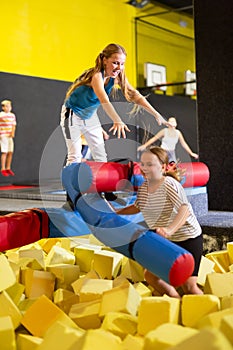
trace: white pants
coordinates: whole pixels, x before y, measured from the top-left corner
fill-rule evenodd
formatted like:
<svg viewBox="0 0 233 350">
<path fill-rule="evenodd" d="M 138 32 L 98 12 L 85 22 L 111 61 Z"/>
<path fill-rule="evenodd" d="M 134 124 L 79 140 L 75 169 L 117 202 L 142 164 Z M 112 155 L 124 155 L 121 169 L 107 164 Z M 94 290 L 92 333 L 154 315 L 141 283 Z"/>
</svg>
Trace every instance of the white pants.
<svg viewBox="0 0 233 350">
<path fill-rule="evenodd" d="M 61 125 L 64 136 L 66 143 L 68 153 L 66 165 L 76 162 L 81 162 L 82 156 L 81 152 L 82 146 L 81 134 L 84 135 L 91 152 L 92 156 L 95 161 L 103 162 L 107 162 L 107 156 L 103 137 L 102 128 L 96 111 L 89 119 L 83 120 L 78 116 L 70 111 L 69 116 L 65 115 L 67 110 L 63 104 L 61 114 Z"/>
</svg>

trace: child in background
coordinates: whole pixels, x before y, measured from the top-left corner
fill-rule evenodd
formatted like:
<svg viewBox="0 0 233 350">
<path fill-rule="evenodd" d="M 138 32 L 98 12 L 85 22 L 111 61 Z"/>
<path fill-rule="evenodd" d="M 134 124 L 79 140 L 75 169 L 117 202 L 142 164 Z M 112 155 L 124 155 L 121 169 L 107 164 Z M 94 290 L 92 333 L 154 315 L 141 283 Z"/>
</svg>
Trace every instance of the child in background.
<svg viewBox="0 0 233 350">
<path fill-rule="evenodd" d="M 199 267 L 203 250 L 203 242 L 202 231 L 191 206 L 187 199 L 184 189 L 181 184 L 176 180 L 176 172 L 167 170 L 168 164 L 168 159 L 167 152 L 160 147 L 156 146 L 143 152 L 141 156 L 141 170 L 146 179 L 144 183 L 139 187 L 135 203 L 127 207 L 117 210 L 117 213 L 121 215 L 134 214 L 141 212 L 149 229 L 166 238 L 190 252 L 193 256 L 195 261 L 195 267 L 192 276 L 181 286 L 185 294 L 204 294 L 197 284 L 197 279 Z M 181 298 L 181 296 L 175 288 L 149 271 L 145 269 L 145 278 L 149 285 L 153 286 L 155 295 L 161 295 L 166 294 L 171 297 Z"/>
<path fill-rule="evenodd" d="M 158 140 L 161 139 L 161 147 L 166 150 L 168 154 L 169 162 L 177 162 L 175 151 L 176 146 L 179 141 L 181 145 L 192 158 L 198 159 L 198 154 L 194 153 L 190 148 L 184 138 L 180 130 L 176 129 L 177 125 L 177 122 L 175 117 L 172 116 L 168 118 L 168 122 L 169 122 L 168 128 L 164 128 L 161 130 L 144 144 L 138 147 L 137 151 L 143 151 L 149 146 L 154 143 Z"/>
<path fill-rule="evenodd" d="M 10 100 L 3 100 L 1 103 L 2 110 L 0 113 L 0 135 L 1 157 L 1 174 L 4 176 L 15 176 L 14 172 L 11 170 L 11 166 L 14 149 L 14 143 L 13 139 L 15 135 L 16 125 L 16 118 L 15 114 L 11 112 L 12 108 L 12 104 Z"/>
</svg>

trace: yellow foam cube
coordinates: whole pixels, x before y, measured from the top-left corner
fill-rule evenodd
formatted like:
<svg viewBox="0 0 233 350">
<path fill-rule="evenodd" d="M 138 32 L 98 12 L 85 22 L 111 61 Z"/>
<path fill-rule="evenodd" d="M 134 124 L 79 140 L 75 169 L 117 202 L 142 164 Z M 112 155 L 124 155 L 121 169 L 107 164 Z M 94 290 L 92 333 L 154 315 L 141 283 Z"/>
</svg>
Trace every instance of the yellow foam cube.
<svg viewBox="0 0 233 350">
<path fill-rule="evenodd" d="M 151 289 L 149 289 L 146 285 L 141 282 L 138 282 L 133 284 L 134 288 L 137 290 L 141 297 L 145 297 L 152 296 L 152 292 Z"/>
<path fill-rule="evenodd" d="M 214 269 L 215 263 L 209 259 L 203 256 L 202 255 L 199 268 L 197 282 L 199 285 L 204 286 L 206 279 L 207 274 L 214 272 Z"/>
<path fill-rule="evenodd" d="M 16 283 L 16 277 L 10 265 L 10 264 L 5 256 L 5 255 L 0 253 L 0 292 L 6 289 Z"/>
<path fill-rule="evenodd" d="M 48 254 L 52 247 L 56 245 L 57 246 L 61 247 L 67 250 L 70 250 L 71 244 L 71 239 L 68 237 L 60 237 L 58 238 L 48 238 L 39 240 L 38 243 L 47 254 Z"/>
<path fill-rule="evenodd" d="M 220 330 L 226 337 L 232 345 L 233 347 L 233 314 L 229 315 L 227 315 L 222 318 L 221 321 L 220 326 Z"/>
<path fill-rule="evenodd" d="M 227 242 L 227 250 L 229 257 L 230 264 L 233 264 L 233 242 Z"/>
<path fill-rule="evenodd" d="M 45 271 L 40 271 L 31 269 L 27 268 L 29 269 L 25 269 L 22 273 L 22 281 L 25 286 L 25 294 L 27 298 L 36 298 L 42 295 L 46 295 L 48 298 L 52 299 L 53 294 L 55 286 L 55 277 L 51 272 Z"/>
<path fill-rule="evenodd" d="M 144 281 L 144 269 L 140 264 L 133 260 L 126 257 L 124 257 L 122 261 L 121 277 L 122 276 L 123 276 L 127 278 L 131 281 L 136 283 L 137 282 Z"/>
<path fill-rule="evenodd" d="M 79 278 L 80 274 L 80 268 L 78 265 L 66 264 L 58 264 L 54 265 L 47 265 L 46 270 L 52 273 L 56 276 L 56 289 L 61 288 L 73 291 L 71 284 Z"/>
<path fill-rule="evenodd" d="M 58 321 L 52 324 L 48 329 L 44 335 L 43 340 L 43 342 L 35 349 L 38 350 L 48 350 L 52 349 L 61 350 L 70 350 L 71 347 L 83 336 L 84 332 L 84 331 L 72 328 L 65 325 Z"/>
<path fill-rule="evenodd" d="M 73 252 L 70 251 L 59 246 L 56 245 L 52 247 L 48 254 L 46 258 L 46 265 L 63 264 L 75 264 L 75 257 L 73 253 Z"/>
<path fill-rule="evenodd" d="M 232 350 L 232 346 L 231 345 L 227 339 L 220 331 L 212 329 L 203 329 L 195 335 L 194 335 L 174 346 L 170 347 L 169 346 L 169 350 L 208 350 Z"/>
<path fill-rule="evenodd" d="M 129 280 L 125 277 L 120 275 L 121 276 L 116 277 L 113 281 L 113 287 L 115 287 L 125 284 L 129 285 L 130 284 L 131 284 Z"/>
<path fill-rule="evenodd" d="M 0 317 L 10 316 L 14 327 L 16 329 L 20 324 L 22 317 L 21 313 L 19 309 L 5 290 L 0 293 Z"/>
<path fill-rule="evenodd" d="M 106 314 L 102 323 L 101 328 L 102 328 L 118 336 L 122 339 L 124 339 L 127 334 L 135 335 L 137 332 L 137 317 L 125 313 L 119 312 L 108 312 L 110 313 Z"/>
<path fill-rule="evenodd" d="M 176 323 L 175 324 L 179 323 L 180 319 L 180 305 L 181 303 L 179 299 L 167 296 L 165 293 L 163 296 L 164 299 L 169 301 L 171 309 L 170 310 L 172 323 Z"/>
<path fill-rule="evenodd" d="M 225 296 L 220 299 L 221 307 L 222 310 L 228 308 L 233 308 L 233 295 L 228 295 L 230 296 Z"/>
<path fill-rule="evenodd" d="M 35 299 L 34 299 L 26 298 L 28 299 L 24 299 L 19 302 L 18 307 L 22 314 L 23 315 L 28 308 L 37 300 Z"/>
<path fill-rule="evenodd" d="M 25 269 L 26 268 L 31 267 L 32 269 L 43 270 L 44 270 L 40 264 L 39 265 L 38 261 L 32 258 L 28 257 L 24 257 L 20 258 L 17 264 L 20 270 L 21 271 Z"/>
<path fill-rule="evenodd" d="M 17 263 L 15 262 L 9 261 L 10 266 L 12 269 L 12 270 L 14 273 L 16 280 L 16 282 L 20 282 L 20 275 L 21 269 L 18 263 L 17 261 Z"/>
<path fill-rule="evenodd" d="M 99 300 L 95 300 L 95 301 L 86 302 L 75 304 L 72 305 L 69 312 L 69 317 L 81 328 L 86 330 L 88 329 L 92 329 L 99 328 L 101 325 L 101 320 L 99 316 L 100 305 L 100 301 Z"/>
<path fill-rule="evenodd" d="M 94 350 L 92 349 L 99 350 L 122 350 L 121 343 L 121 339 L 117 336 L 113 335 L 113 334 L 102 329 L 96 329 L 92 330 L 87 330 L 83 336 L 72 346 L 68 349 L 71 350 Z"/>
<path fill-rule="evenodd" d="M 108 312 L 124 312 L 136 316 L 141 299 L 140 295 L 133 286 L 132 284 L 124 284 L 107 291 L 105 291 L 102 295 L 100 307 L 100 317 L 104 317 Z"/>
<path fill-rule="evenodd" d="M 32 243 L 30 243 L 28 244 L 18 248 L 18 250 L 17 248 L 18 253 L 23 250 L 30 250 L 34 249 L 36 249 L 34 250 L 39 249 L 40 251 L 41 247 L 38 240 L 37 242 L 36 242 Z"/>
<path fill-rule="evenodd" d="M 79 303 L 79 296 L 68 290 L 63 289 L 59 288 L 54 293 L 53 298 L 53 302 L 62 310 L 67 314 L 68 314 L 70 309 L 73 304 Z"/>
<path fill-rule="evenodd" d="M 42 343 L 43 339 L 41 338 L 29 335 L 28 334 L 18 333 L 16 338 L 17 350 L 36 350 L 41 343 Z"/>
<path fill-rule="evenodd" d="M 123 339 L 122 344 L 122 349 L 125 350 L 143 350 L 144 348 L 144 338 L 136 335 L 137 336 L 134 336 L 130 334 L 129 334 Z"/>
<path fill-rule="evenodd" d="M 196 323 L 203 317 L 209 314 L 217 311 L 220 310 L 220 301 L 218 297 L 210 294 L 211 295 L 184 295 L 182 299 L 181 310 L 182 325 L 190 327 L 195 327 Z"/>
<path fill-rule="evenodd" d="M 21 320 L 22 325 L 33 335 L 39 337 L 43 337 L 43 336 L 47 330 L 53 323 L 58 321 L 67 326 L 73 328 L 77 328 L 77 325 L 58 307 L 48 298 L 44 295 L 36 300 L 26 311 Z"/>
<path fill-rule="evenodd" d="M 205 256 L 211 260 L 215 263 L 215 267 L 214 268 L 216 272 L 220 272 L 222 273 L 229 272 L 230 259 L 229 258 L 228 251 L 226 250 L 220 250 L 222 251 L 217 251 L 206 254 Z"/>
<path fill-rule="evenodd" d="M 10 287 L 6 289 L 6 291 L 11 298 L 14 302 L 17 306 L 22 298 L 23 292 L 24 294 L 25 287 L 24 285 L 17 282 L 18 283 L 16 283 Z"/>
<path fill-rule="evenodd" d="M 111 280 L 97 279 L 86 279 L 83 284 L 80 290 L 79 294 L 80 302 L 92 301 L 93 300 L 100 299 L 103 293 L 104 292 L 112 289 L 113 285 L 113 281 Z"/>
<path fill-rule="evenodd" d="M 14 328 L 12 321 L 9 315 L 4 317 L 0 317 L 0 349 L 3 350 L 16 350 L 16 344 Z"/>
<path fill-rule="evenodd" d="M 74 248 L 74 254 L 76 259 L 76 263 L 80 268 L 81 271 L 85 272 L 89 272 L 92 268 L 92 264 L 95 251 L 95 249 L 79 246 Z"/>
<path fill-rule="evenodd" d="M 219 329 L 220 327 L 221 321 L 225 315 L 233 315 L 233 308 L 228 308 L 226 309 L 215 312 L 212 313 L 203 317 L 197 322 L 196 327 L 196 328 L 201 329 L 206 327 L 210 327 Z"/>
<path fill-rule="evenodd" d="M 146 334 L 160 325 L 168 322 L 173 323 L 177 323 L 177 313 L 178 312 L 174 313 L 174 306 L 173 301 L 178 302 L 175 306 L 179 308 L 179 300 L 174 298 L 154 297 L 144 297 L 141 301 L 138 312 L 138 332 L 141 336 Z"/>
<path fill-rule="evenodd" d="M 227 273 L 212 273 L 207 275 L 206 280 L 204 287 L 204 293 L 207 294 L 211 294 L 215 295 L 219 297 L 228 296 L 232 294 L 233 288 L 233 273 L 229 272 Z"/>
<path fill-rule="evenodd" d="M 149 332 L 145 335 L 145 341 L 144 350 L 164 350 L 179 343 L 184 340 L 198 333 L 198 331 L 192 328 L 188 327 L 184 327 L 180 325 L 169 323 L 164 323 L 156 328 L 156 329 Z"/>
<path fill-rule="evenodd" d="M 86 275 L 82 276 L 75 281 L 71 284 L 73 290 L 75 294 L 79 295 L 81 288 L 85 281 L 89 279 L 99 279 L 99 275 L 93 270 L 90 270 Z"/>
<path fill-rule="evenodd" d="M 57 244 L 60 244 L 61 240 L 61 238 L 48 238 L 50 239 L 45 238 L 47 239 L 42 239 L 38 242 L 43 250 L 44 250 L 44 252 L 48 254 L 52 247 Z"/>
<path fill-rule="evenodd" d="M 17 264 L 19 258 L 19 254 L 18 249 L 10 249 L 12 250 L 8 250 L 4 252 L 4 254 L 7 258 L 10 264 L 12 263 Z"/>
<path fill-rule="evenodd" d="M 103 250 L 94 253 L 93 260 L 92 268 L 98 273 L 101 278 L 111 279 L 116 277 L 117 276 L 120 269 L 123 256 L 122 254 L 115 252 Z"/>
<path fill-rule="evenodd" d="M 39 265 L 41 268 L 45 268 L 45 254 L 42 248 L 38 249 L 19 249 L 19 259 L 24 257 L 31 258 L 37 261 Z"/>
</svg>

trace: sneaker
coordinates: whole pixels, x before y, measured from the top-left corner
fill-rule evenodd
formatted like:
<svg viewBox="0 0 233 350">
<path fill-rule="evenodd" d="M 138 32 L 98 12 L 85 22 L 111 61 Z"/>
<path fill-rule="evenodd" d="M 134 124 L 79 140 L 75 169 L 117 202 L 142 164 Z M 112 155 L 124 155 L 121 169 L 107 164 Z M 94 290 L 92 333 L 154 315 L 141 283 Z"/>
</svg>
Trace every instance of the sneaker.
<svg viewBox="0 0 233 350">
<path fill-rule="evenodd" d="M 105 192 L 104 195 L 105 195 L 105 199 L 108 201 L 115 201 L 118 197 L 112 192 Z"/>
<path fill-rule="evenodd" d="M 1 170 L 1 174 L 4 176 L 9 176 L 9 174 L 7 170 Z"/>
<path fill-rule="evenodd" d="M 9 177 L 10 176 L 14 176 L 15 174 L 11 169 L 7 169 L 6 171 Z"/>
</svg>

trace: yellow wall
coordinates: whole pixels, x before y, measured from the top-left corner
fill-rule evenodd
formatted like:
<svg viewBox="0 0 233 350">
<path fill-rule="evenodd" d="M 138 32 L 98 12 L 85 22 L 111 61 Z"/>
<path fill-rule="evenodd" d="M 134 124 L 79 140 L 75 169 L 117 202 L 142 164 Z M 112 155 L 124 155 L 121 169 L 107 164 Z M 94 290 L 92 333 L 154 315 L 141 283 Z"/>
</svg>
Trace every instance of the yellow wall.
<svg viewBox="0 0 233 350">
<path fill-rule="evenodd" d="M 112 42 L 117 42 L 123 45 L 128 52 L 127 73 L 132 79 L 134 69 L 133 64 L 133 28 L 130 21 L 136 10 L 122 1 L 110 0 L 58 0 L 13 0 L 1 2 L 0 20 L 2 44 L 0 67 L 1 71 L 62 80 L 74 80 L 84 69 L 93 66 L 95 58 L 103 47 Z"/>
<path fill-rule="evenodd" d="M 188 70 L 195 71 L 194 39 L 193 20 L 191 17 L 180 13 L 170 12 L 164 14 L 147 17 L 140 17 L 144 15 L 159 13 L 166 10 L 158 7 L 153 11 L 142 12 L 137 15 L 141 18 L 137 22 L 137 35 L 138 57 L 138 85 L 143 87 L 144 81 L 144 63 L 147 62 L 158 64 L 166 66 L 167 72 L 167 83 L 181 82 L 185 81 L 185 71 Z M 179 93 L 183 93 L 183 86 L 179 85 L 167 88 L 167 94 Z M 180 21 L 186 21 L 186 28 L 180 26 Z"/>
<path fill-rule="evenodd" d="M 32 0 L 1 1 L 0 22 L 2 45 L 0 59 L 0 71 L 52 79 L 72 81 L 84 70 L 94 65 L 95 58 L 103 47 L 112 42 L 117 42 L 124 46 L 128 53 L 126 65 L 126 72 L 131 83 L 136 86 L 135 46 L 134 25 L 134 17 L 146 13 L 126 4 L 126 0 L 42 0 L 38 1 Z M 181 42 L 177 36 L 164 33 L 146 25 L 140 25 L 139 46 L 139 70 L 146 61 L 162 64 L 167 66 L 168 81 L 174 81 L 182 77 L 178 76 L 187 68 L 194 69 L 193 41 L 185 39 Z M 177 30 L 177 25 L 174 25 L 174 15 L 156 18 L 156 22 L 173 30 Z M 184 30 L 187 35 L 193 35 L 190 26 Z M 155 12 L 155 8 L 149 7 L 149 11 Z M 162 9 L 156 6 L 156 11 Z M 191 42 L 191 46 L 187 44 Z"/>
</svg>

